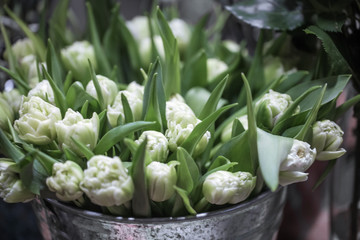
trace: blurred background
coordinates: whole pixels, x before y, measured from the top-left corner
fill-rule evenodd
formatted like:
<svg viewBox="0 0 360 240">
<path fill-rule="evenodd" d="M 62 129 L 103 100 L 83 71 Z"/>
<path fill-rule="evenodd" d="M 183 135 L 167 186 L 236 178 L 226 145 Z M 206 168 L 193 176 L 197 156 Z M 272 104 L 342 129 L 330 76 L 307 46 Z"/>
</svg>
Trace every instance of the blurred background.
<svg viewBox="0 0 360 240">
<path fill-rule="evenodd" d="M 319 177 L 326 167 L 326 163 L 318 162 L 311 167 L 308 182 L 300 183 L 288 187 L 288 198 L 284 213 L 283 221 L 277 239 L 321 240 L 330 239 L 330 226 L 336 222 L 341 222 L 335 227 L 340 231 L 346 232 L 347 223 L 349 213 L 343 212 L 335 219 L 330 207 L 333 203 L 348 207 L 352 194 L 352 185 L 354 162 L 354 148 L 355 138 L 352 134 L 356 124 L 352 118 L 352 112 L 349 112 L 341 124 L 347 136 L 345 143 L 348 153 L 344 159 L 339 160 L 336 168 L 320 187 L 313 191 L 312 188 Z M 38 24 L 42 18 L 49 19 L 58 1 L 24 0 L 0 0 L 0 14 L 1 22 L 9 32 L 12 43 L 25 36 L 17 25 L 5 14 L 2 6 L 7 5 L 28 24 L 32 31 L 46 31 L 46 25 L 43 30 Z M 0 200 L 0 239 L 14 240 L 27 239 L 41 239 L 34 214 L 30 203 L 22 204 L 8 204 Z M 184 0 L 180 1 L 170 0 L 159 0 L 158 5 L 163 6 L 175 6 L 179 11 L 180 17 L 191 23 L 196 23 L 203 14 L 214 11 L 216 6 L 223 6 L 234 3 L 230 0 L 220 0 L 216 1 L 204 0 Z M 237 41 L 246 40 L 250 55 L 254 50 L 258 34 L 258 30 L 238 21 L 230 15 L 223 30 L 224 37 Z M 125 19 L 130 19 L 147 11 L 151 8 L 153 2 L 149 0 L 133 0 L 129 1 L 119 1 L 121 5 L 121 13 Z M 70 18 L 76 23 L 74 27 L 81 33 L 86 25 L 86 17 L 85 0 L 70 0 Z M 5 45 L 1 36 L 0 38 L 0 65 L 6 66 L 3 56 Z M 0 71 L 0 90 L 3 90 L 8 79 L 4 73 Z M 352 95 L 354 90 L 350 87 L 346 94 Z M 40 14 L 45 7 L 45 14 Z"/>
</svg>

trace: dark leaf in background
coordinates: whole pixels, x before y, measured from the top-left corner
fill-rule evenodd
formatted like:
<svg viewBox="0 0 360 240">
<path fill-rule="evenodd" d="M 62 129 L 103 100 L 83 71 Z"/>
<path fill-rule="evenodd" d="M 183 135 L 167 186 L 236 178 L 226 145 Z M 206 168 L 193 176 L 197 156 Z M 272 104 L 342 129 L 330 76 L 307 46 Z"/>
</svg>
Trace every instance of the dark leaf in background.
<svg viewBox="0 0 360 240">
<path fill-rule="evenodd" d="M 276 1 L 266 0 L 267 1 L 259 0 L 246 0 L 235 4 L 232 6 L 227 6 L 226 9 L 230 11 L 234 16 L 243 21 L 255 27 L 268 29 L 283 30 L 292 30 L 298 27 L 304 23 L 304 18 L 302 12 L 302 1 L 296 0 L 280 0 Z"/>
</svg>

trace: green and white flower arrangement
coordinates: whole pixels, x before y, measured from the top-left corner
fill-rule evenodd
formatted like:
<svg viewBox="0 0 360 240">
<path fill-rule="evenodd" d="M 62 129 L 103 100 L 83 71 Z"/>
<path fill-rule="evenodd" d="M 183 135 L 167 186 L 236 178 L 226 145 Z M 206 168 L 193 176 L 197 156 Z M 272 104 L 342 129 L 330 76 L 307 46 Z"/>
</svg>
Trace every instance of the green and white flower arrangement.
<svg viewBox="0 0 360 240">
<path fill-rule="evenodd" d="M 13 80 L 17 88 L 0 96 L 0 151 L 4 157 L 0 159 L 0 196 L 7 202 L 26 202 L 36 197 L 49 196 L 78 207 L 126 217 L 180 216 L 191 215 L 245 201 L 268 189 L 275 192 L 278 187 L 307 180 L 307 171 L 316 160 L 333 161 L 347 152 L 341 147 L 343 132 L 334 121 L 359 100 L 359 95 L 337 107 L 337 99 L 349 80 L 350 75 L 339 75 L 315 80 L 307 71 L 285 71 L 281 65 L 280 72 L 271 65 L 264 64 L 264 40 L 261 34 L 254 57 L 250 57 L 241 45 L 216 37 L 210 38 L 204 28 L 207 18 L 203 18 L 194 27 L 177 18 L 167 20 L 159 8 L 155 8 L 149 16 L 141 16 L 127 22 L 119 15 L 119 6 L 115 5 L 104 35 L 100 35 L 92 6 L 87 3 L 90 38 L 79 41 L 50 38 L 46 44 L 34 33 L 10 9 L 4 8 L 28 37 L 11 46 L 5 27 L 0 26 L 6 45 L 6 57 L 10 67 L 0 66 Z M 57 14 L 53 19 L 50 37 L 59 34 L 53 24 L 64 27 L 65 14 Z M 56 11 L 66 11 L 66 3 L 60 3 Z"/>
</svg>

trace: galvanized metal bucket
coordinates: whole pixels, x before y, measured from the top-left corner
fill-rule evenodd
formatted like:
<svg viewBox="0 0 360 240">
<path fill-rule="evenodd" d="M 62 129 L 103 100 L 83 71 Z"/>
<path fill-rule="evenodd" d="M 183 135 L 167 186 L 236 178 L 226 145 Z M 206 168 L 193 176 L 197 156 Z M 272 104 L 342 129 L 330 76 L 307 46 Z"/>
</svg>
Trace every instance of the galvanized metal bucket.
<svg viewBox="0 0 360 240">
<path fill-rule="evenodd" d="M 113 240 L 126 239 L 189 239 L 193 240 L 200 239 L 228 239 L 257 240 L 275 239 L 279 227 L 281 222 L 283 209 L 286 198 L 286 188 L 280 188 L 275 192 L 266 192 L 261 194 L 255 198 L 243 203 L 219 210 L 185 217 L 169 218 L 128 218 L 116 217 L 79 209 L 65 205 L 55 200 L 47 199 L 46 200 L 38 199 L 33 201 L 33 207 L 39 221 L 39 226 L 45 240 L 79 239 L 80 240 L 103 239 Z"/>
</svg>

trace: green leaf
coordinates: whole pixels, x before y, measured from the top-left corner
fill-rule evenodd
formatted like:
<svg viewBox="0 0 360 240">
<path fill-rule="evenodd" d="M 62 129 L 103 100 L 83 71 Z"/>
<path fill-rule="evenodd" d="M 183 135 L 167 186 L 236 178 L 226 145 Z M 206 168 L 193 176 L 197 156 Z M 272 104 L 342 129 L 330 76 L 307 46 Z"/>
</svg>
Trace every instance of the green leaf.
<svg viewBox="0 0 360 240">
<path fill-rule="evenodd" d="M 317 89 L 322 88 L 319 86 L 315 86 L 310 88 L 296 99 L 283 114 L 278 120 L 274 127 L 272 131 L 273 134 L 277 135 L 284 131 L 288 126 L 286 125 L 287 121 L 286 120 L 290 118 L 293 114 L 300 102 L 309 95 L 309 94 Z"/>
<path fill-rule="evenodd" d="M 46 178 L 50 175 L 48 175 L 46 170 L 40 162 L 36 159 L 34 159 L 33 162 L 28 163 L 26 166 L 21 169 L 20 176 L 21 179 L 26 188 L 30 190 L 31 192 L 35 194 L 40 195 L 41 190 L 45 189 L 46 187 L 46 183 L 45 185 Z"/>
<path fill-rule="evenodd" d="M 139 217 L 150 217 L 151 215 L 150 201 L 149 200 L 147 189 L 145 173 L 145 159 L 147 139 L 146 137 L 145 139 L 139 146 L 133 159 L 133 163 L 131 171 L 131 174 L 134 184 L 135 191 L 132 200 L 132 208 L 134 216 Z"/>
<path fill-rule="evenodd" d="M 124 125 L 118 126 L 112 129 L 105 134 L 99 141 L 97 145 L 94 149 L 93 152 L 96 154 L 103 154 L 107 151 L 113 146 L 124 138 L 130 134 L 134 132 L 150 126 L 154 124 L 153 122 L 138 121 L 138 122 L 129 123 Z"/>
<path fill-rule="evenodd" d="M 18 74 L 11 71 L 2 66 L 0 66 L 0 69 L 6 73 L 14 80 L 16 84 L 20 89 L 24 95 L 27 95 L 28 91 L 32 89 L 28 86 L 28 83 L 23 80 Z"/>
<path fill-rule="evenodd" d="M 164 84 L 165 95 L 167 99 L 172 95 L 176 93 L 181 93 L 180 68 L 180 62 L 179 51 L 176 39 L 173 34 L 164 16 L 159 7 L 158 7 L 156 12 L 157 20 L 160 32 L 161 38 L 162 38 L 165 52 L 165 60 L 163 80 Z"/>
<path fill-rule="evenodd" d="M 25 156 L 17 147 L 13 145 L 1 128 L 0 129 L 0 152 L 4 154 L 6 156 L 10 158 L 17 163 L 19 163 Z"/>
<path fill-rule="evenodd" d="M 45 74 L 46 78 L 49 82 L 54 93 L 54 97 L 56 106 L 60 109 L 62 116 L 64 116 L 68 108 L 67 109 L 67 104 L 66 99 L 63 93 L 58 87 L 44 66 L 43 64 L 42 67 L 42 72 Z"/>
<path fill-rule="evenodd" d="M 325 83 L 325 85 L 322 89 L 317 101 L 310 112 L 304 125 L 300 131 L 294 138 L 302 141 L 305 141 L 305 139 L 312 125 L 316 120 L 317 118 L 317 114 L 320 108 L 322 100 L 323 100 L 327 86 Z"/>
<path fill-rule="evenodd" d="M 223 156 L 218 156 L 212 163 L 208 169 L 208 171 L 212 171 L 214 169 L 224 165 L 230 163 L 230 160 Z"/>
<path fill-rule="evenodd" d="M 84 118 L 86 119 L 87 117 L 89 102 L 87 99 L 82 107 L 80 112 L 83 117 Z"/>
<path fill-rule="evenodd" d="M 85 91 L 83 86 L 80 82 L 76 81 L 70 87 L 67 92 L 66 97 L 66 102 L 68 106 L 69 107 L 76 111 L 84 105 L 87 100 L 92 108 L 89 109 L 95 112 L 100 112 L 101 108 L 99 102 Z"/>
<path fill-rule="evenodd" d="M 327 83 L 327 88 L 322 101 L 321 104 L 327 103 L 331 101 L 338 96 L 340 92 L 342 92 L 348 82 L 350 78 L 350 75 L 339 75 L 335 76 L 301 83 L 295 86 L 285 93 L 290 95 L 292 99 L 295 99 L 305 92 L 310 88 L 314 86 L 322 86 Z M 300 108 L 301 112 L 303 112 L 313 108 L 315 102 L 320 94 L 322 90 L 318 89 L 313 92 L 306 97 L 300 104 Z"/>
<path fill-rule="evenodd" d="M 250 153 L 252 168 L 255 172 L 257 170 L 258 164 L 257 140 L 257 130 L 255 113 L 253 109 L 253 103 L 251 91 L 249 83 L 244 74 L 242 74 L 242 78 L 244 83 L 244 87 L 246 91 L 247 112 L 248 120 L 248 131 L 247 129 L 248 135 L 248 145 Z"/>
<path fill-rule="evenodd" d="M 58 2 L 53 12 L 49 21 L 49 27 L 48 29 L 50 38 L 51 38 L 54 43 L 54 46 L 58 49 L 62 48 L 63 47 L 68 44 L 66 37 L 67 30 L 66 26 L 67 22 L 67 12 L 69 5 L 69 0 L 64 0 Z"/>
<path fill-rule="evenodd" d="M 232 126 L 231 138 L 235 137 L 239 135 L 245 131 L 244 127 L 238 119 L 235 119 Z"/>
<path fill-rule="evenodd" d="M 177 151 L 177 159 L 180 163 L 180 164 L 177 168 L 178 179 L 177 182 L 177 186 L 187 191 L 188 195 L 193 189 L 193 188 L 199 179 L 200 177 L 200 172 L 194 160 L 188 152 L 184 149 L 180 147 L 179 147 Z"/>
<path fill-rule="evenodd" d="M 121 93 L 121 100 L 123 107 L 125 119 L 125 123 L 129 123 L 134 121 L 133 116 L 133 114 L 128 101 L 125 95 L 126 94 Z"/>
<path fill-rule="evenodd" d="M 100 36 L 97 29 L 93 11 L 91 4 L 88 1 L 86 4 L 88 17 L 89 25 L 90 29 L 91 39 L 94 49 L 97 63 L 99 68 L 99 73 L 102 75 L 106 76 L 110 76 L 111 72 L 111 67 L 107 57 L 106 58 L 105 52 L 102 45 L 101 46 Z"/>
<path fill-rule="evenodd" d="M 241 134 L 235 137 L 228 141 L 220 147 L 218 151 L 215 153 L 213 158 L 216 159 L 220 156 L 222 156 L 228 159 L 233 163 L 238 164 L 234 167 L 234 171 L 240 171 L 249 172 L 254 175 L 257 172 L 252 163 L 251 158 L 249 144 L 249 134 L 247 130 Z"/>
<path fill-rule="evenodd" d="M 5 43 L 7 56 L 10 69 L 13 72 L 15 72 L 16 68 L 18 65 L 17 60 L 15 57 L 14 53 L 12 49 L 11 43 L 8 36 L 7 32 L 4 27 L 2 23 L 0 23 L 1 32 Z"/>
<path fill-rule="evenodd" d="M 336 70 L 334 71 L 341 71 L 343 74 L 344 70 L 350 69 L 346 61 L 343 56 L 334 43 L 329 35 L 318 27 L 316 26 L 311 26 L 304 30 L 306 34 L 313 34 L 318 38 L 320 39 L 324 48 L 324 49 L 330 58 L 331 60 L 331 67 Z"/>
<path fill-rule="evenodd" d="M 348 100 L 337 108 L 336 109 L 335 117 L 334 118 L 335 120 L 338 119 L 344 115 L 346 111 L 347 111 L 353 106 L 359 102 L 360 102 L 360 95 L 357 95 Z"/>
<path fill-rule="evenodd" d="M 321 13 L 316 15 L 316 17 L 315 21 L 317 26 L 321 29 L 325 31 L 334 32 L 341 32 L 342 27 L 344 24 L 347 18 L 345 13 L 339 11 L 337 12 L 332 11 L 331 13 Z"/>
<path fill-rule="evenodd" d="M 94 156 L 94 153 L 86 146 L 82 143 L 76 139 L 72 137 L 70 137 L 71 139 L 80 151 L 86 158 L 86 159 L 90 160 L 89 159 Z"/>
<path fill-rule="evenodd" d="M 309 72 L 301 70 L 297 71 L 288 75 L 286 75 L 285 79 L 277 86 L 272 90 L 283 93 L 286 92 L 294 86 L 295 86 L 302 82 L 305 82 L 307 77 L 309 76 Z"/>
<path fill-rule="evenodd" d="M 245 22 L 255 27 L 260 28 L 279 30 L 292 30 L 298 27 L 304 23 L 304 17 L 302 11 L 302 1 L 296 0 L 292 1 L 280 0 L 275 1 L 267 0 L 245 0 L 235 4 L 231 6 L 227 6 L 226 9 L 231 12 L 234 16 L 240 20 Z"/>
<path fill-rule="evenodd" d="M 257 131 L 257 146 L 259 159 L 259 163 L 262 175 L 267 186 L 273 191 L 275 191 L 278 185 L 279 181 L 279 170 L 281 162 L 286 158 L 291 148 L 293 143 L 293 139 L 270 134 L 258 128 Z"/>
<path fill-rule="evenodd" d="M 67 94 L 68 90 L 73 82 L 73 78 L 72 73 L 73 72 L 69 71 L 66 76 L 65 78 L 64 85 L 64 93 Z"/>
<path fill-rule="evenodd" d="M 32 42 L 33 44 L 38 57 L 43 63 L 45 60 L 45 49 L 46 49 L 44 44 L 40 38 L 28 28 L 27 24 L 25 23 L 18 17 L 6 6 L 4 8 L 7 13 L 19 26 L 25 34 Z"/>
<path fill-rule="evenodd" d="M 198 117 L 201 120 L 205 119 L 208 116 L 215 111 L 218 105 L 219 101 L 228 82 L 228 76 L 226 76 L 216 87 L 212 92 L 210 96 Z"/>
<path fill-rule="evenodd" d="M 185 149 L 191 155 L 192 155 L 198 143 L 206 132 L 222 113 L 237 105 L 238 104 L 232 104 L 223 107 L 217 110 L 198 124 L 196 125 L 194 129 L 184 142 L 182 143 L 181 147 Z"/>
<path fill-rule="evenodd" d="M 59 89 L 62 91 L 63 91 L 63 69 L 61 63 L 53 45 L 50 39 L 49 38 L 48 43 L 47 55 L 46 64 L 48 73 L 53 77 L 54 81 Z"/>
<path fill-rule="evenodd" d="M 93 81 L 97 96 L 97 99 L 101 107 L 104 109 L 106 108 L 100 85 L 97 78 L 95 71 L 90 60 L 88 60 L 89 64 L 89 68 L 92 80 Z"/>
<path fill-rule="evenodd" d="M 86 165 L 85 161 L 84 161 L 76 154 L 68 148 L 64 148 L 63 150 L 65 154 L 67 160 L 70 160 L 78 164 L 82 169 L 86 169 L 87 166 Z"/>
<path fill-rule="evenodd" d="M 143 104 L 142 119 L 146 121 L 155 121 L 156 123 L 152 128 L 152 130 L 156 130 L 162 132 L 164 132 L 167 127 L 166 117 L 165 113 L 166 105 L 166 99 L 163 85 L 162 80 L 162 70 L 161 65 L 158 58 L 150 69 L 148 76 L 148 80 L 144 89 Z"/>
<path fill-rule="evenodd" d="M 174 187 L 176 191 L 179 195 L 183 201 L 185 207 L 188 212 L 192 215 L 196 215 L 197 213 L 193 208 L 191 205 L 189 197 L 187 191 L 176 186 L 174 186 Z"/>
<path fill-rule="evenodd" d="M 206 86 L 207 84 L 207 58 L 206 54 L 204 50 L 200 50 L 198 53 L 193 56 L 187 61 L 186 61 L 182 71 L 182 75 L 181 84 L 182 92 L 185 93 L 191 88 L 197 86 Z"/>
</svg>

